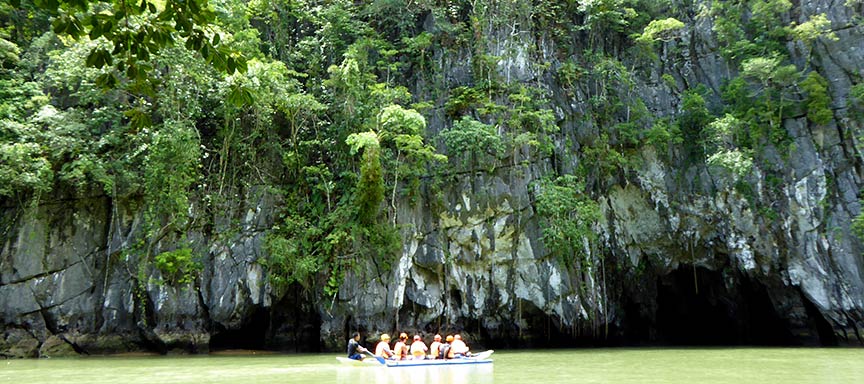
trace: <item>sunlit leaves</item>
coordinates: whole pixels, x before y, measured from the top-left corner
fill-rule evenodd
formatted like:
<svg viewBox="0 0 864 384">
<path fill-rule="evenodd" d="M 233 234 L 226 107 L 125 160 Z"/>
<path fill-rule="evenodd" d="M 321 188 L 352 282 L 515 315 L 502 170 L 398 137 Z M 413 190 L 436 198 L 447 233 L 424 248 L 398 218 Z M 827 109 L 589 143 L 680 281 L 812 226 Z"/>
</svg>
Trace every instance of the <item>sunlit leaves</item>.
<svg viewBox="0 0 864 384">
<path fill-rule="evenodd" d="M 809 20 L 799 25 L 795 26 L 792 30 L 792 36 L 796 39 L 811 45 L 816 39 L 823 37 L 829 40 L 835 41 L 839 39 L 831 29 L 831 22 L 824 13 L 810 16 Z"/>
<path fill-rule="evenodd" d="M 154 258 L 156 268 L 161 272 L 163 280 L 167 283 L 173 285 L 183 285 L 193 282 L 203 267 L 200 263 L 195 260 L 192 249 L 185 247 L 170 251 L 157 254 Z"/>
<path fill-rule="evenodd" d="M 422 132 L 426 126 L 425 118 L 415 110 L 411 109 L 405 109 L 399 105 L 390 105 L 382 109 L 378 116 L 385 133 L 397 135 L 401 134 L 416 135 Z"/>
<path fill-rule="evenodd" d="M 441 133 L 440 137 L 442 138 L 450 153 L 452 158 L 456 158 L 461 157 L 467 165 L 474 167 L 478 162 L 485 163 L 487 159 L 495 160 L 504 149 L 501 138 L 496 132 L 495 127 L 478 121 L 468 116 L 465 116 L 453 125 L 453 127 Z"/>
<path fill-rule="evenodd" d="M 346 144 L 351 148 L 351 154 L 357 154 L 362 149 L 366 148 L 379 147 L 380 145 L 379 141 L 378 136 L 375 132 L 371 131 L 356 133 L 348 136 L 346 140 Z"/>
<path fill-rule="evenodd" d="M 651 43 L 655 41 L 665 41 L 673 39 L 675 36 L 677 31 L 684 27 L 684 23 L 674 18 L 668 18 L 664 19 L 652 20 L 645 28 L 642 34 L 638 36 L 635 40 L 641 43 Z"/>
<path fill-rule="evenodd" d="M 10 197 L 21 192 L 29 192 L 38 193 L 50 191 L 52 185 L 53 175 L 51 165 L 38 144 L 29 142 L 0 143 L 0 196 Z"/>
<path fill-rule="evenodd" d="M 15 44 L 7 40 L 0 34 L 0 68 L 7 65 L 11 66 L 16 65 L 19 61 L 20 48 Z"/>
<path fill-rule="evenodd" d="M 148 62 L 163 49 L 173 45 L 175 41 L 183 41 L 186 49 L 196 51 L 218 71 L 229 74 L 236 71 L 245 72 L 246 60 L 243 55 L 225 45 L 219 31 L 213 26 L 215 16 L 206 0 L 167 0 L 159 3 L 146 0 L 130 3 L 118 0 L 45 0 L 34 2 L 37 6 L 56 15 L 51 27 L 56 34 L 78 39 L 86 35 L 91 40 L 105 39 L 112 48 L 97 47 L 87 56 L 86 65 L 97 68 L 114 65 L 116 70 L 135 83 L 150 82 L 154 80 L 150 75 L 154 67 Z M 99 84 L 108 88 L 122 85 L 112 74 L 100 79 Z M 136 92 L 151 93 L 155 85 L 135 84 L 131 89 Z"/>
<path fill-rule="evenodd" d="M 743 177 L 750 173 L 753 167 L 753 157 L 736 148 L 732 149 L 725 149 L 712 154 L 707 159 L 707 164 L 713 166 L 721 167 L 726 169 L 732 173 L 737 178 Z"/>
</svg>

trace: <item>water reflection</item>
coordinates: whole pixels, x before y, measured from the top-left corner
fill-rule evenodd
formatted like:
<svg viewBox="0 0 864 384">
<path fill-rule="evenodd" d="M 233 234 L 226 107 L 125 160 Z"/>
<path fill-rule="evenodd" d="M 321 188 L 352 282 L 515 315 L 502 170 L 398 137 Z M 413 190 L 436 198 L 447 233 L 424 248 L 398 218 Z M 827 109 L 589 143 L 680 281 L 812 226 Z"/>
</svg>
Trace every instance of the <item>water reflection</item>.
<svg viewBox="0 0 864 384">
<path fill-rule="evenodd" d="M 379 384 L 403 384 L 407 383 L 418 384 L 493 384 L 493 364 L 478 364 L 480 365 L 448 366 L 387 367 L 376 366 L 368 367 L 339 367 L 337 373 L 337 383 L 355 384 L 359 382 Z"/>
</svg>

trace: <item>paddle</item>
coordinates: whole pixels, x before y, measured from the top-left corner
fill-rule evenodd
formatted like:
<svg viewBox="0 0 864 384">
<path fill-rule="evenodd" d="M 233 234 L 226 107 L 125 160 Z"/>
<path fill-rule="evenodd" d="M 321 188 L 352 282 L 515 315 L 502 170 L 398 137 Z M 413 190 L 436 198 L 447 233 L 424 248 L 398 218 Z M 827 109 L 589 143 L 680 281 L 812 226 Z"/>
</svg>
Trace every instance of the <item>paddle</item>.
<svg viewBox="0 0 864 384">
<path fill-rule="evenodd" d="M 374 355 L 374 354 L 367 349 L 365 352 L 377 360 L 380 364 L 385 365 L 386 365 L 385 359 L 382 357 Z"/>
</svg>

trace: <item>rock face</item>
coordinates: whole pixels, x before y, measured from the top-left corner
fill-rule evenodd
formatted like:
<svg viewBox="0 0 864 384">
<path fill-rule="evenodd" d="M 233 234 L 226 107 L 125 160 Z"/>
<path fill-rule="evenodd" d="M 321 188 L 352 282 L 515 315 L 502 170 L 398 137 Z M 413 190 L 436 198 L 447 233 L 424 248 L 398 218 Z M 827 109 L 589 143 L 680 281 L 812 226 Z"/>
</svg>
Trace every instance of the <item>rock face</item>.
<svg viewBox="0 0 864 384">
<path fill-rule="evenodd" d="M 120 251 L 139 230 L 141 213 L 105 197 L 47 200 L 36 206 L 4 208 L 0 276 L 0 356 L 28 357 L 141 350 L 197 354 L 213 348 L 271 348 L 300 351 L 339 350 L 351 329 L 361 329 L 373 336 L 380 332 L 460 332 L 485 345 L 541 346 L 619 343 L 861 345 L 864 341 L 864 261 L 861 242 L 850 232 L 851 221 L 861 210 L 858 198 L 864 171 L 858 138 L 864 127 L 850 108 L 850 88 L 864 77 L 864 29 L 854 7 L 839 6 L 826 0 L 803 1 L 791 14 L 803 21 L 818 13 L 827 13 L 839 40 L 820 39 L 813 47 L 811 66 L 828 80 L 834 118 L 828 125 L 814 125 L 803 116 L 782 121 L 795 153 L 787 157 L 769 147 L 749 183 L 756 189 L 745 195 L 735 187 L 736 177 L 702 165 L 678 168 L 650 148 L 639 153 L 639 165 L 597 197 L 602 218 L 595 228 L 600 243 L 577 271 L 563 265 L 543 247 L 541 222 L 535 211 L 535 183 L 555 167 L 574 168 L 578 160 L 525 159 L 510 166 L 452 176 L 440 205 L 430 195 L 398 203 L 397 220 L 403 227 L 403 252 L 391 270 L 383 275 L 370 263 L 349 272 L 337 296 L 322 300 L 296 286 L 277 298 L 261 263 L 264 233 L 273 225 L 278 202 L 271 194 L 253 189 L 229 211 L 208 219 L 213 228 L 186 234 L 198 253 L 207 255 L 199 279 L 179 287 L 158 283 L 158 270 L 130 270 L 135 258 Z M 536 30 L 517 33 L 490 31 L 489 55 L 502 58 L 496 65 L 507 81 L 532 81 L 551 91 L 559 120 L 568 127 L 586 103 L 531 66 L 532 61 L 557 61 L 543 48 L 536 58 L 522 47 L 549 45 Z M 707 20 L 690 20 L 673 53 L 662 53 L 665 70 L 679 84 L 705 84 L 716 91 L 732 71 L 719 54 Z M 634 87 L 657 115 L 674 115 L 679 99 L 657 69 L 645 69 Z M 458 82 L 465 64 L 439 54 L 437 63 Z M 437 114 L 429 117 L 430 130 L 441 130 L 447 117 Z M 556 142 L 559 152 L 575 152 L 563 132 Z"/>
</svg>

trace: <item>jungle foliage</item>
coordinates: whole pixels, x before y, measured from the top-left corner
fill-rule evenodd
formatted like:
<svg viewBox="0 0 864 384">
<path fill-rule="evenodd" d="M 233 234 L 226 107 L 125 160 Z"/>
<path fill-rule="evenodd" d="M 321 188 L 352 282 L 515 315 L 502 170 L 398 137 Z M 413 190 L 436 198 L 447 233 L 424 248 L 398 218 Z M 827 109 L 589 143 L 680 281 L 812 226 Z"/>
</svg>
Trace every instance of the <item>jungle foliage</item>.
<svg viewBox="0 0 864 384">
<path fill-rule="evenodd" d="M 789 0 L 715 1 L 693 15 L 691 1 L 657 0 L 525 1 L 460 0 L 323 0 L 177 0 L 128 2 L 116 0 L 17 0 L 0 6 L 0 194 L 7 205 L 24 205 L 54 193 L 103 194 L 117 203 L 143 207 L 143 232 L 125 251 L 143 272 L 155 265 L 171 283 L 194 283 L 204 249 L 188 248 L 181 239 L 193 229 L 228 238 L 241 226 L 236 203 L 263 193 L 278 195 L 280 212 L 266 239 L 267 257 L 261 258 L 278 293 L 294 283 L 327 297 L 335 296 L 346 274 L 361 260 L 372 260 L 383 275 L 402 251 L 397 201 L 415 201 L 422 190 L 432 197 L 453 174 L 487 172 L 534 163 L 551 164 L 552 176 L 537 185 L 537 211 L 548 226 L 542 241 L 562 262 L 574 268 L 588 264 L 595 249 L 592 227 L 601 218 L 596 198 L 611 185 L 625 182 L 649 147 L 677 167 L 714 167 L 730 170 L 745 182 L 766 146 L 792 150 L 782 121 L 804 114 L 815 125 L 829 124 L 833 116 L 828 82 L 808 63 L 815 41 L 835 38 L 826 15 L 815 15 L 800 24 L 793 20 Z M 731 69 L 721 91 L 685 83 L 678 72 L 661 72 L 663 85 L 680 110 L 661 116 L 649 109 L 638 75 L 677 55 L 696 21 L 707 19 Z M 526 30 L 549 41 L 549 53 L 532 44 L 500 50 L 502 30 L 519 37 Z M 519 80 L 504 67 L 522 54 L 535 75 Z M 803 48 L 806 63 L 794 63 L 786 47 L 791 40 Z M 213 228 L 212 222 L 226 215 L 236 218 L 231 230 Z M 555 95 L 539 78 L 554 79 L 562 94 Z M 446 63 L 445 57 L 469 58 L 462 64 Z M 860 84 L 852 98 L 861 110 Z M 453 65 L 464 75 L 450 76 Z"/>
</svg>

